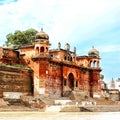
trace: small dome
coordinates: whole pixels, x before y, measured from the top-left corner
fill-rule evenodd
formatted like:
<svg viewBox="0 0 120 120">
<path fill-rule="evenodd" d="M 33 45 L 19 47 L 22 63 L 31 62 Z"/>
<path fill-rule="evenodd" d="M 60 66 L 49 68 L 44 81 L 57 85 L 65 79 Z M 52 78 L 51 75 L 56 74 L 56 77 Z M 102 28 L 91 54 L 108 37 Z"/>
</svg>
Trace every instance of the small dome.
<svg viewBox="0 0 120 120">
<path fill-rule="evenodd" d="M 45 31 L 44 33 L 42 28 L 41 27 L 41 31 L 36 34 L 36 39 L 37 39 L 49 40 L 49 37 L 47 33 L 46 35 Z"/>
<path fill-rule="evenodd" d="M 91 57 L 99 57 L 99 52 L 100 51 L 96 50 L 93 46 L 91 50 L 89 50 L 88 55 Z"/>
</svg>

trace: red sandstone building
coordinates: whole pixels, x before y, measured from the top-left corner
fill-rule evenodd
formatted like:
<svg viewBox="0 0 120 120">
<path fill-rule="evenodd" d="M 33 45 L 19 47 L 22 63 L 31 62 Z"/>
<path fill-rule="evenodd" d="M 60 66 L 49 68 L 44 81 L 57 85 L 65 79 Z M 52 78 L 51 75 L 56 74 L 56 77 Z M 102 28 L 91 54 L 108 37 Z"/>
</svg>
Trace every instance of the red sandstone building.
<svg viewBox="0 0 120 120">
<path fill-rule="evenodd" d="M 76 53 L 76 48 L 74 48 L 74 52 L 70 50 L 70 46 L 68 43 L 65 45 L 65 49 L 61 48 L 61 43 L 58 43 L 58 47 L 55 49 L 50 49 L 51 43 L 50 45 L 49 37 L 42 29 L 40 32 L 36 34 L 35 42 L 31 45 L 22 46 L 19 50 L 13 50 L 5 48 L 0 48 L 0 62 L 4 63 L 5 64 L 21 64 L 28 67 L 32 69 L 32 73 L 31 74 L 32 78 L 32 82 L 29 82 L 29 92 L 31 92 L 34 96 L 44 94 L 52 96 L 66 96 L 67 93 L 72 91 L 76 92 L 83 93 L 88 96 L 90 96 L 99 95 L 100 89 L 98 82 L 99 79 L 100 81 L 100 75 L 101 69 L 99 65 L 100 61 L 99 52 L 94 48 L 91 49 L 86 56 L 77 56 Z M 12 90 L 15 92 L 20 92 L 16 90 L 16 91 Z M 18 84 L 18 88 L 20 87 Z"/>
</svg>

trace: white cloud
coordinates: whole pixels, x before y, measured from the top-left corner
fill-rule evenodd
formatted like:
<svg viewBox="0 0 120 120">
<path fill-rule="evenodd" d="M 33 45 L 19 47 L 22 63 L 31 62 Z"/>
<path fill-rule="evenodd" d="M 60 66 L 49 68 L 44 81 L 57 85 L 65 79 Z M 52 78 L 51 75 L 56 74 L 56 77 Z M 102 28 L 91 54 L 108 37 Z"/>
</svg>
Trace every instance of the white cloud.
<svg viewBox="0 0 120 120">
<path fill-rule="evenodd" d="M 105 45 L 104 47 L 104 45 L 97 47 L 101 53 L 114 52 L 120 52 L 120 44 L 118 45 Z"/>
<path fill-rule="evenodd" d="M 13 2 L 16 2 L 18 0 L 0 0 L 0 5 L 9 4 Z"/>
<path fill-rule="evenodd" d="M 120 2 L 120 1 L 114 2 L 116 1 L 108 0 L 103 0 L 99 1 L 93 0 L 79 0 L 81 1 L 75 0 L 57 0 L 59 1 L 53 0 L 20 0 L 17 2 L 5 5 L 0 7 L 0 11 L 4 11 L 0 14 L 1 18 L 0 23 L 0 29 L 2 36 L 3 34 L 2 38 L 5 38 L 5 35 L 16 30 L 18 29 L 23 30 L 33 27 L 39 31 L 42 26 L 46 32 L 50 35 L 50 41 L 56 45 L 58 41 L 62 42 L 64 41 L 68 42 L 68 41 L 73 44 L 74 43 L 80 42 L 88 40 L 99 33 L 102 32 L 109 27 L 111 26 L 109 25 L 115 22 L 114 14 L 113 16 L 112 13 L 117 10 Z M 73 38 L 74 35 L 79 36 Z M 111 12 L 110 14 L 107 13 Z M 109 17 L 109 22 L 108 20 Z"/>
<path fill-rule="evenodd" d="M 39 27 L 43 26 L 49 33 L 55 33 L 54 35 L 52 34 L 54 39 L 63 39 L 67 40 L 67 39 L 71 40 L 68 38 L 76 29 L 76 31 L 80 31 L 82 35 L 94 34 L 92 32 L 100 31 L 100 29 L 95 31 L 96 27 L 100 28 L 100 25 L 105 24 L 104 21 L 105 20 L 104 15 L 105 15 L 110 11 L 114 11 L 114 8 L 119 5 L 116 2 L 105 0 L 98 1 L 94 0 L 88 1 L 90 0 L 82 0 L 78 1 L 72 0 L 57 0 L 59 1 L 53 0 L 19 0 L 18 2 L 5 5 L 0 8 L 1 12 L 2 10 L 4 12 L 0 13 L 2 24 L 0 21 L 0 25 L 4 26 L 4 22 L 6 24 L 7 28 L 15 30 L 16 29 L 26 29 L 30 27 L 35 27 L 36 29 L 40 29 Z"/>
<path fill-rule="evenodd" d="M 63 46 L 66 42 L 69 42 L 72 48 L 77 45 L 77 50 L 79 50 L 82 54 L 82 51 L 87 52 L 92 45 L 95 45 L 95 48 L 99 50 L 99 51 L 103 53 L 112 52 L 120 52 L 119 37 L 120 39 L 120 32 L 116 31 L 116 26 L 120 26 L 120 22 L 119 24 L 120 19 L 119 15 L 120 11 L 120 0 L 19 0 L 16 2 L 12 2 L 9 4 L 5 4 L 0 6 L 0 19 L 0 37 L 1 45 L 5 42 L 5 38 L 6 34 L 13 32 L 16 30 L 25 30 L 29 28 L 34 28 L 38 30 L 40 30 L 42 26 L 44 30 L 44 31 L 49 34 L 50 38 L 50 42 L 51 42 L 53 47 L 57 46 L 57 42 L 61 42 Z M 114 32 L 110 32 L 115 28 Z M 118 59 L 117 55 L 115 59 Z M 89 49 L 88 47 L 89 44 Z"/>
</svg>

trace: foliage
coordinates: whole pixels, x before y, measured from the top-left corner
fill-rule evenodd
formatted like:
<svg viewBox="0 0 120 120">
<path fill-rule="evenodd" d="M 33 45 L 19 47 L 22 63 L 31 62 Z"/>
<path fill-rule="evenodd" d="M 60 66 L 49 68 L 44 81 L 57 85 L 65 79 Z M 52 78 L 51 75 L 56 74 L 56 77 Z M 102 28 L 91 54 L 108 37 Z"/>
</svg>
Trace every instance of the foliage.
<svg viewBox="0 0 120 120">
<path fill-rule="evenodd" d="M 100 74 L 100 78 L 103 80 L 104 79 L 104 75 L 102 74 Z"/>
<path fill-rule="evenodd" d="M 14 33 L 15 34 L 10 33 L 7 35 L 6 36 L 7 40 L 5 44 L 5 45 L 9 47 L 10 46 L 12 45 L 12 47 L 15 46 L 19 47 L 20 46 L 28 44 L 32 44 L 34 42 L 35 38 L 35 36 L 38 31 L 32 28 L 30 29 L 29 29 L 25 31 L 16 30 Z"/>
<path fill-rule="evenodd" d="M 31 69 L 28 67 L 20 64 L 16 64 L 14 65 L 10 65 L 13 67 L 26 69 Z"/>
<path fill-rule="evenodd" d="M 86 67 L 81 70 L 85 73 L 89 71 L 89 68 Z"/>
<path fill-rule="evenodd" d="M 0 61 L 0 66 L 4 66 L 5 65 L 1 62 Z"/>
<path fill-rule="evenodd" d="M 16 68 L 29 69 L 31 69 L 29 67 L 19 64 L 9 65 L 11 64 L 4 64 L 0 62 L 0 66 L 7 67 Z"/>
</svg>

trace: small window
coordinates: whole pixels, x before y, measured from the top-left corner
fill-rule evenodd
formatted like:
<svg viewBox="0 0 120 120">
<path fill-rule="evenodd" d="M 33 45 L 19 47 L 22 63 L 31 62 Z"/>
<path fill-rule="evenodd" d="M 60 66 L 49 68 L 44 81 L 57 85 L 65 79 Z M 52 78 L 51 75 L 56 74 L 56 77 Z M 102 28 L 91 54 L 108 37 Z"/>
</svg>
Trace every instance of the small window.
<svg viewBox="0 0 120 120">
<path fill-rule="evenodd" d="M 68 58 L 67 58 L 69 62 L 70 57 L 69 59 L 69 55 Z"/>
<path fill-rule="evenodd" d="M 36 54 L 39 54 L 39 47 L 36 47 Z"/>
<path fill-rule="evenodd" d="M 30 60 L 28 58 L 26 61 L 27 64 L 30 64 Z"/>
<path fill-rule="evenodd" d="M 48 52 L 48 47 L 46 47 L 46 52 Z"/>
<path fill-rule="evenodd" d="M 76 87 L 78 87 L 78 81 L 76 81 Z"/>
<path fill-rule="evenodd" d="M 65 55 L 64 60 L 66 60 L 66 56 Z"/>
<path fill-rule="evenodd" d="M 52 53 L 50 56 L 53 57 Z"/>
<path fill-rule="evenodd" d="M 40 52 L 44 52 L 44 47 L 41 47 L 40 50 Z"/>
<path fill-rule="evenodd" d="M 70 59 L 71 63 L 72 61 L 72 56 Z"/>
</svg>

